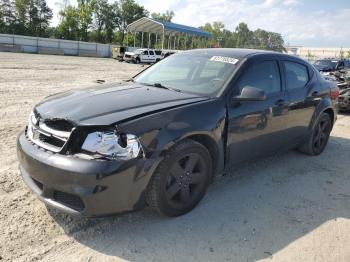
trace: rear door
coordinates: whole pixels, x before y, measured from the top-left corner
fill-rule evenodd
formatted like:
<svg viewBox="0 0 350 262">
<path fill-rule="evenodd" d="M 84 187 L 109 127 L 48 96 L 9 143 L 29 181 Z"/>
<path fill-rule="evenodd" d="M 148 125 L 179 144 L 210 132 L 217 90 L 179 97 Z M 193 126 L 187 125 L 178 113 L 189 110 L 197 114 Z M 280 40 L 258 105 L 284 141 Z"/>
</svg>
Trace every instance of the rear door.
<svg viewBox="0 0 350 262">
<path fill-rule="evenodd" d="M 286 101 L 285 92 L 283 91 L 279 64 L 276 60 L 269 57 L 251 61 L 241 69 L 240 76 L 234 86 L 234 95 L 238 95 L 245 86 L 251 86 L 264 90 L 267 98 L 263 101 L 250 101 L 234 102 L 228 106 L 228 135 L 227 142 L 229 154 L 228 161 L 230 165 L 267 155 L 284 147 L 286 143 L 285 134 L 287 128 Z"/>
<path fill-rule="evenodd" d="M 295 60 L 283 60 L 281 61 L 284 74 L 284 79 L 287 97 L 288 99 L 288 121 L 289 131 L 287 136 L 289 140 L 297 142 L 302 139 L 307 135 L 310 122 L 314 112 L 317 102 L 320 98 L 317 89 L 317 81 L 312 81 L 313 73 L 305 63 Z"/>
<path fill-rule="evenodd" d="M 147 62 L 155 62 L 156 58 L 155 59 L 155 54 L 153 50 L 149 50 L 149 61 Z"/>
</svg>

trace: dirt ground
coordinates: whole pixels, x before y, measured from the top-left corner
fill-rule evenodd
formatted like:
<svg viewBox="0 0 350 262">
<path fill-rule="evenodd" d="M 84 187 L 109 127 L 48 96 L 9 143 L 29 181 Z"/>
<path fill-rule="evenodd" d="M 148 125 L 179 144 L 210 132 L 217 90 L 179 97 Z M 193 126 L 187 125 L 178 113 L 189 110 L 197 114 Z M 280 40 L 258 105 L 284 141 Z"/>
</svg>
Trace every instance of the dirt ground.
<svg viewBox="0 0 350 262">
<path fill-rule="evenodd" d="M 128 78 L 144 67 L 120 62 L 110 59 L 105 59 L 0 53 L 0 143 L 0 260 L 5 261 L 285 261 L 324 261 L 349 262 L 350 255 L 350 115 L 339 115 L 327 148 L 321 156 L 311 157 L 295 152 L 283 154 L 242 166 L 231 175 L 216 180 L 198 207 L 188 214 L 177 218 L 160 217 L 150 209 L 134 213 L 99 219 L 78 219 L 46 208 L 28 189 L 22 181 L 18 170 L 15 147 L 17 133 L 25 126 L 29 112 L 34 105 L 48 95 L 70 89 L 93 84 L 99 78 L 111 82 Z"/>
</svg>

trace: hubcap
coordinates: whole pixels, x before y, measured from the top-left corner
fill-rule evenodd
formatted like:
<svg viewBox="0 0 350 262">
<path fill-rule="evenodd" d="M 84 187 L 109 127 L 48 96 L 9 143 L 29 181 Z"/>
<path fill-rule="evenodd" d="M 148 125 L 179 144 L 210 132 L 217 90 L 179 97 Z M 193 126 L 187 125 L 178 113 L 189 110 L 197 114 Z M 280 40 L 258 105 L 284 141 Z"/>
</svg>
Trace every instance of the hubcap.
<svg viewBox="0 0 350 262">
<path fill-rule="evenodd" d="M 200 155 L 195 153 L 191 153 L 179 159 L 174 163 L 170 169 L 166 186 L 166 194 L 168 201 L 169 201 L 176 205 L 186 205 L 192 202 L 192 201 L 198 194 L 205 183 L 207 178 L 205 161 Z"/>
</svg>

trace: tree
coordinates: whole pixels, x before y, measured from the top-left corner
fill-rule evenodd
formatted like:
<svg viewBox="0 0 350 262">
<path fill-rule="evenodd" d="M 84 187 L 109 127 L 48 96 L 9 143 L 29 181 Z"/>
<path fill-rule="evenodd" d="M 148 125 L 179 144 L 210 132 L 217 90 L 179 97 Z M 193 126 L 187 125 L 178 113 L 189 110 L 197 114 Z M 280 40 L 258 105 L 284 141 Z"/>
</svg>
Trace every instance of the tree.
<svg viewBox="0 0 350 262">
<path fill-rule="evenodd" d="M 249 30 L 248 26 L 244 23 L 240 23 L 236 28 L 235 30 L 236 38 L 236 45 L 237 47 L 250 48 L 254 47 L 254 36 L 253 32 Z"/>
<path fill-rule="evenodd" d="M 47 29 L 53 16 L 52 9 L 49 8 L 45 0 L 37 0 L 38 14 L 38 34 L 39 36 L 43 36 L 43 34 Z"/>
<path fill-rule="evenodd" d="M 149 12 L 142 6 L 138 4 L 133 0 L 120 0 L 117 11 L 117 19 L 116 23 L 118 28 L 120 32 L 120 42 L 123 43 L 124 41 L 125 33 L 127 25 L 141 18 L 149 15 Z"/>
<path fill-rule="evenodd" d="M 62 17 L 62 21 L 59 25 L 58 27 L 58 31 L 61 37 L 65 39 L 74 40 L 80 39 L 79 38 L 79 17 L 77 8 L 69 5 L 65 9 L 60 12 L 60 14 Z"/>
<path fill-rule="evenodd" d="M 166 22 L 171 22 L 173 18 L 175 15 L 174 11 L 170 10 L 168 10 L 164 13 L 153 13 L 152 12 L 151 17 L 154 19 Z"/>
<path fill-rule="evenodd" d="M 43 31 L 47 29 L 52 18 L 52 11 L 47 5 L 45 0 L 15 0 L 16 18 L 16 33 L 34 36 L 42 36 Z"/>
<path fill-rule="evenodd" d="M 116 27 L 117 19 L 116 21 L 117 12 L 117 8 L 118 6 L 116 1 L 114 4 L 109 4 L 107 0 L 96 0 L 94 11 L 94 26 L 96 30 L 96 41 L 101 42 L 112 42 L 114 30 Z M 104 37 L 103 35 L 104 32 Z"/>
<path fill-rule="evenodd" d="M 0 0 L 0 32 L 7 33 L 14 33 L 16 20 L 15 11 L 15 3 L 10 0 Z"/>
<path fill-rule="evenodd" d="M 88 41 L 88 30 L 91 28 L 92 24 L 92 15 L 94 11 L 95 1 L 93 0 L 78 0 L 78 6 L 77 10 L 80 24 L 80 40 L 84 41 Z"/>
</svg>

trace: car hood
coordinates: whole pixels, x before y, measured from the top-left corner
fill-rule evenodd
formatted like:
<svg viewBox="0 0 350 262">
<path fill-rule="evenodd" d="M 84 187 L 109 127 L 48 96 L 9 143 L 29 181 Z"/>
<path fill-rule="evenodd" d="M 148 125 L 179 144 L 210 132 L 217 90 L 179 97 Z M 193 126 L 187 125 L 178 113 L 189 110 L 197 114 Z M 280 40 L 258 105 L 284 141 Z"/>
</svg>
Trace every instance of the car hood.
<svg viewBox="0 0 350 262">
<path fill-rule="evenodd" d="M 132 56 L 136 54 L 133 52 L 125 52 L 126 55 L 131 55 Z"/>
<path fill-rule="evenodd" d="M 68 120 L 78 125 L 109 125 L 137 117 L 188 104 L 208 100 L 209 98 L 191 94 L 185 93 L 132 83 L 125 83 L 121 84 L 112 84 L 74 90 L 50 96 L 35 107 L 35 112 L 45 119 L 63 119 Z"/>
</svg>

